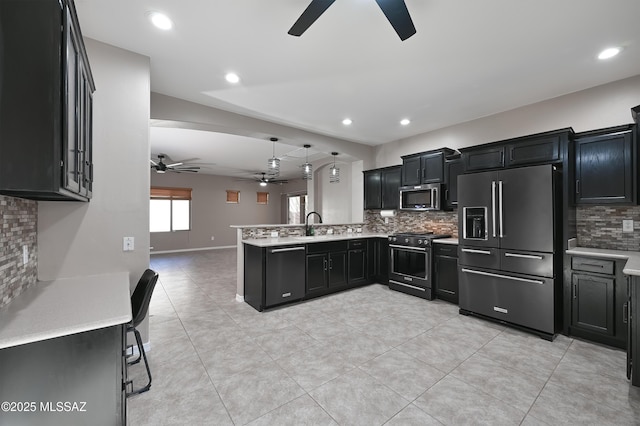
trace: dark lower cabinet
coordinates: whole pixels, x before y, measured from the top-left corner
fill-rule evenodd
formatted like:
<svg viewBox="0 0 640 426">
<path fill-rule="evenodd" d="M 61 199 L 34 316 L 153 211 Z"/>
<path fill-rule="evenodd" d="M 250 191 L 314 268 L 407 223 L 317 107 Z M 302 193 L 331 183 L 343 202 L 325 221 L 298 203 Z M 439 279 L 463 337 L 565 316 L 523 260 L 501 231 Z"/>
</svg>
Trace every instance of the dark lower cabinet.
<svg viewBox="0 0 640 426">
<path fill-rule="evenodd" d="M 368 277 L 370 282 L 376 282 L 382 284 L 388 285 L 389 275 L 388 267 L 389 259 L 389 251 L 387 238 L 372 238 L 368 240 Z"/>
<path fill-rule="evenodd" d="M 355 286 L 369 283 L 368 276 L 369 276 L 367 267 L 368 259 L 368 242 L 365 238 L 361 240 L 357 240 L 349 241 L 348 262 L 348 282 L 349 286 Z"/>
<path fill-rule="evenodd" d="M 0 350 L 0 401 L 17 405 L 4 407 L 0 416 L 0 424 L 18 426 L 25 425 L 126 425 L 126 391 L 124 385 L 126 378 L 126 366 L 124 340 L 124 324 L 12 347 Z"/>
<path fill-rule="evenodd" d="M 437 243 L 433 247 L 434 261 L 434 274 L 435 294 L 437 298 L 458 304 L 458 264 L 457 245 L 453 245 Z"/>
<path fill-rule="evenodd" d="M 628 337 L 627 348 L 627 378 L 631 380 L 632 385 L 640 387 L 640 312 L 640 276 L 627 276 L 626 318 L 628 327 L 627 332 Z"/>
<path fill-rule="evenodd" d="M 617 262 L 611 259 L 605 259 L 576 256 L 572 256 L 571 261 L 572 272 L 571 277 L 571 297 L 570 301 L 571 321 L 568 333 L 574 336 L 620 348 L 626 348 L 627 342 L 627 290 L 626 281 L 622 272 L 622 262 Z"/>
<path fill-rule="evenodd" d="M 304 298 L 305 294 L 305 245 L 281 246 L 263 248 L 245 244 L 244 249 L 245 264 L 244 268 L 245 282 L 245 301 L 259 311 L 269 307 L 275 306 Z"/>
<path fill-rule="evenodd" d="M 341 287 L 346 287 L 347 283 L 347 256 L 348 246 L 346 241 L 314 243 L 307 245 L 306 268 L 307 283 L 306 288 L 306 292 L 307 296 L 320 294 Z"/>
</svg>

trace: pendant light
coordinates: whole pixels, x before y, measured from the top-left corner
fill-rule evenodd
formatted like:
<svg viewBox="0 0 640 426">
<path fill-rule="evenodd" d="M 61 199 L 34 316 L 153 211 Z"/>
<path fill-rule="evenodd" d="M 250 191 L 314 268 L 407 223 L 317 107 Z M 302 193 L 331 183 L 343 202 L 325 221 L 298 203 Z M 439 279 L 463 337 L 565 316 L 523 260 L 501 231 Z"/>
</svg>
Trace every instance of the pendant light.
<svg viewBox="0 0 640 426">
<path fill-rule="evenodd" d="M 275 144 L 278 140 L 279 139 L 275 137 L 271 137 L 270 140 L 272 141 L 273 145 L 273 153 L 272 157 L 268 161 L 268 174 L 273 176 L 275 177 L 279 176 L 280 170 L 280 159 L 275 156 Z"/>
<path fill-rule="evenodd" d="M 340 169 L 336 167 L 336 156 L 339 154 L 336 152 L 331 152 L 332 156 L 334 157 L 334 161 L 333 165 L 330 169 L 329 180 L 330 183 L 339 183 L 340 181 Z"/>
<path fill-rule="evenodd" d="M 303 146 L 306 150 L 306 158 L 305 163 L 301 166 L 303 171 L 303 179 L 306 180 L 312 180 L 313 176 L 313 166 L 308 161 L 308 149 L 312 146 L 307 144 Z"/>
</svg>

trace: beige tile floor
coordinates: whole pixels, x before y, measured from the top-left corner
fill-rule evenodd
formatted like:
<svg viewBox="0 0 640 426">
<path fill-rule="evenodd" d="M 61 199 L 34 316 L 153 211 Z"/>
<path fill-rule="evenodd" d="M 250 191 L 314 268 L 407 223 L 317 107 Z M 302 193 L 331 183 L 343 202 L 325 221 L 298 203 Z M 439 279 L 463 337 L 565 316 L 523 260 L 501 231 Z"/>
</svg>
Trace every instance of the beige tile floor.
<svg viewBox="0 0 640 426">
<path fill-rule="evenodd" d="M 494 425 L 625 425 L 640 424 L 640 388 L 631 387 L 625 376 L 625 352 L 560 336 L 552 343 L 518 331 L 458 313 L 457 306 L 440 301 L 427 301 L 390 290 L 384 286 L 376 284 L 260 314 L 247 304 L 235 302 L 235 248 L 194 253 L 152 256 L 151 266 L 161 274 L 150 306 L 150 362 L 154 378 L 150 392 L 128 399 L 128 424 L 133 425 L 449 425 L 481 424 Z M 131 367 L 131 377 L 142 377 L 143 366 Z"/>
</svg>

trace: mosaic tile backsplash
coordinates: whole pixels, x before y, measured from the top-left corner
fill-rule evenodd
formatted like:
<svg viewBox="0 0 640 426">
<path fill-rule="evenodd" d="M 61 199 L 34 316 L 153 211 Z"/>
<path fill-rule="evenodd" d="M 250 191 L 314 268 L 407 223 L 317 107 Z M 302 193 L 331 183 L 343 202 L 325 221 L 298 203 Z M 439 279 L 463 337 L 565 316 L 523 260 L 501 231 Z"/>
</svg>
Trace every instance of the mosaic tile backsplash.
<svg viewBox="0 0 640 426">
<path fill-rule="evenodd" d="M 397 211 L 397 216 L 388 218 L 389 223 L 385 223 L 385 218 L 381 217 L 379 210 L 365 210 L 365 230 L 368 232 L 391 234 L 401 232 L 426 232 L 430 231 L 437 234 L 449 234 L 453 237 L 457 237 L 458 233 L 457 211 L 443 211 L 415 212 Z"/>
<path fill-rule="evenodd" d="M 640 251 L 640 206 L 631 206 L 627 207 L 617 206 L 580 206 L 576 208 L 577 230 L 577 245 L 583 247 L 609 249 L 632 251 Z M 622 232 L 622 221 L 625 219 L 634 219 L 634 232 Z"/>
<path fill-rule="evenodd" d="M 0 195 L 0 309 L 26 289 L 37 282 L 37 202 L 33 201 L 10 197 Z M 23 246 L 28 248 L 28 262 L 23 264 Z"/>
</svg>

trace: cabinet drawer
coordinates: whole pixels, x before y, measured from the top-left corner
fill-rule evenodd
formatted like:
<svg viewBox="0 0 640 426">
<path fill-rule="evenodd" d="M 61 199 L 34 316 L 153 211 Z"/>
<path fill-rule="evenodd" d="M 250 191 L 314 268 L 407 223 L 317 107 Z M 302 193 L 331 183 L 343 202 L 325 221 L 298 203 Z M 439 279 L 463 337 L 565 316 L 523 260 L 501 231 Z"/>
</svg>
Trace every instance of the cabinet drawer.
<svg viewBox="0 0 640 426">
<path fill-rule="evenodd" d="M 435 243 L 433 246 L 434 248 L 434 255 L 441 255 L 445 256 L 458 257 L 458 245 L 448 244 Z"/>
<path fill-rule="evenodd" d="M 319 253 L 323 253 L 339 251 L 347 251 L 347 241 L 334 241 L 332 242 L 325 242 L 311 243 L 307 244 L 307 254 Z"/>
<path fill-rule="evenodd" d="M 500 269 L 500 254 L 498 248 L 479 248 L 466 246 L 468 247 L 461 247 L 459 251 L 459 264 L 474 267 L 478 267 L 492 269 Z"/>
<path fill-rule="evenodd" d="M 367 241 L 365 240 L 352 240 L 348 242 L 348 247 L 350 250 L 355 249 L 361 249 L 366 248 L 367 245 Z"/>
<path fill-rule="evenodd" d="M 606 274 L 613 275 L 615 270 L 615 261 L 611 260 L 607 260 L 587 257 L 572 257 L 572 262 L 571 266 L 573 270 L 579 271 L 583 271 L 601 273 Z"/>
</svg>

